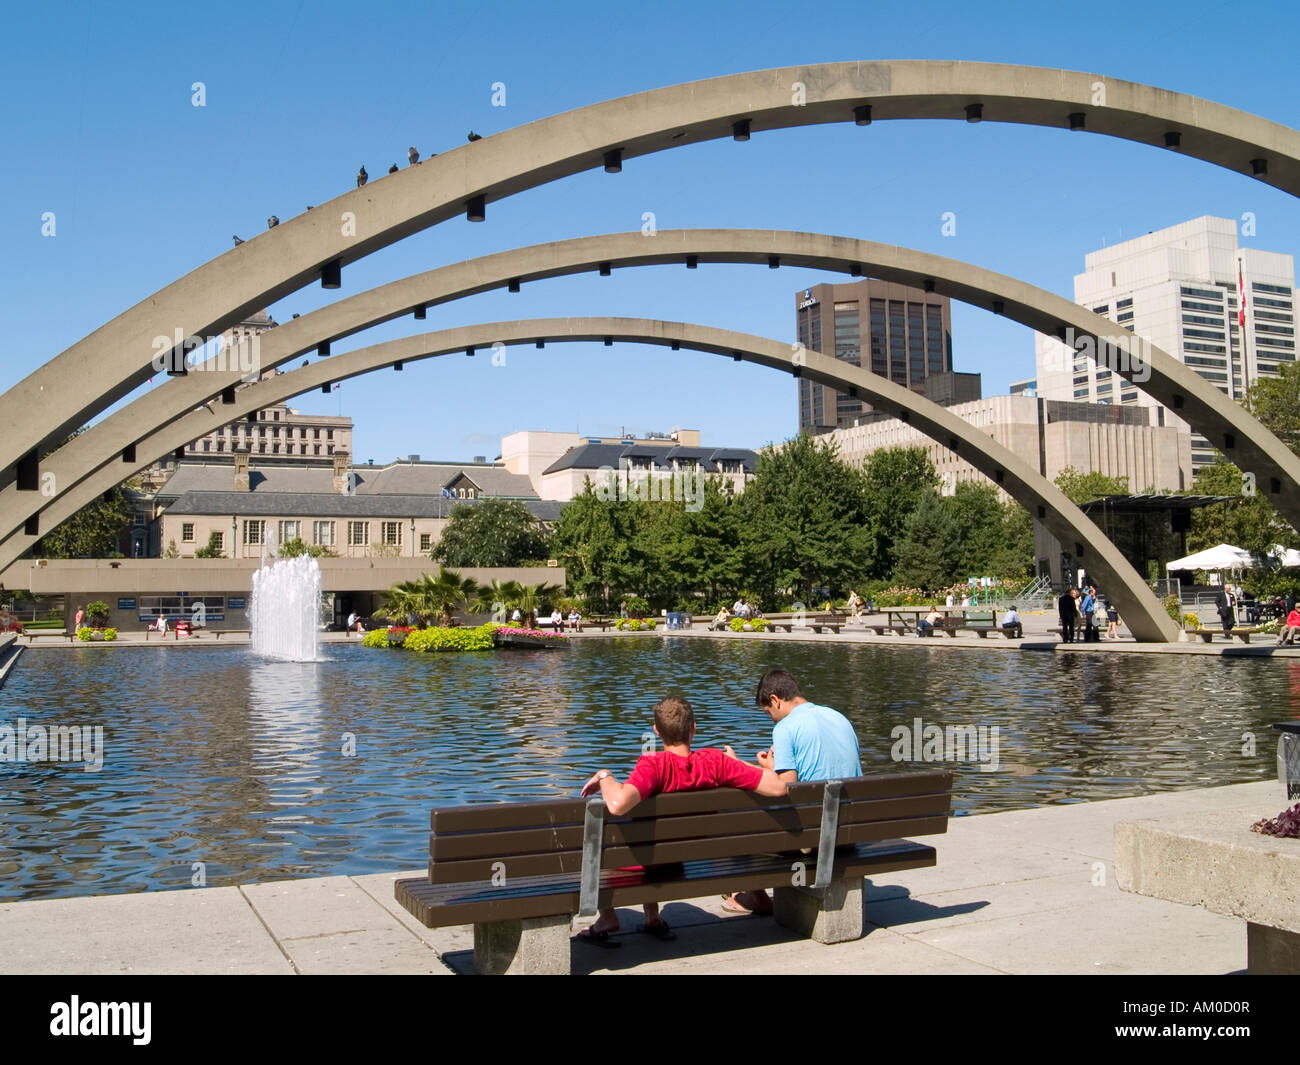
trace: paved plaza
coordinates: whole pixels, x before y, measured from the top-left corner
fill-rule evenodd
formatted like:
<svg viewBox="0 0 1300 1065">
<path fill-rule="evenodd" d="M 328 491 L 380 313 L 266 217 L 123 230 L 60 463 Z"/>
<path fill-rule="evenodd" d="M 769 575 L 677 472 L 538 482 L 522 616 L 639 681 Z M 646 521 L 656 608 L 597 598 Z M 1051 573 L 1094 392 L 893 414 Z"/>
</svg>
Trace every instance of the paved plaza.
<svg viewBox="0 0 1300 1065">
<path fill-rule="evenodd" d="M 630 930 L 617 938 L 619 950 L 573 944 L 573 972 L 588 974 L 644 973 L 1221 974 L 1242 971 L 1246 963 L 1245 921 L 1120 891 L 1112 862 L 1116 822 L 1215 813 L 1243 825 L 1277 813 L 1284 803 L 1281 786 L 1272 781 L 951 819 L 947 835 L 934 838 L 939 863 L 933 868 L 886 874 L 868 883 L 865 937 L 831 947 L 802 939 L 765 918 L 725 915 L 715 897 L 666 904 L 664 917 L 680 932 L 677 941 L 663 944 Z M 0 904 L 0 970 L 7 974 L 236 973 L 285 974 L 451 974 L 471 971 L 471 928 L 425 929 L 395 902 L 393 881 L 423 875 L 420 869 L 387 874 L 330 877 L 249 885 Z M 639 928 L 640 913 L 620 910 L 624 929 Z"/>
</svg>

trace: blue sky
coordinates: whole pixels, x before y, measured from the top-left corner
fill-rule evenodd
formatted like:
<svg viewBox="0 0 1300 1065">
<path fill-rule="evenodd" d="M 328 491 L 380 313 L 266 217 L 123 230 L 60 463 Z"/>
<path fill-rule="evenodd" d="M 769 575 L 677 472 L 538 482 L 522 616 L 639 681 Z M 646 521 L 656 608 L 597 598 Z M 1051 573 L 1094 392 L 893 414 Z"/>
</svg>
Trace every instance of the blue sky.
<svg viewBox="0 0 1300 1065">
<path fill-rule="evenodd" d="M 929 3 L 917 15 L 901 4 L 654 3 L 346 3 L 106 4 L 101 1 L 8 10 L 1 49 L 0 306 L 0 389 L 177 277 L 263 230 L 268 214 L 286 218 L 351 188 L 360 163 L 378 177 L 413 144 L 426 154 L 462 144 L 470 128 L 484 135 L 608 98 L 691 80 L 775 66 L 857 59 L 961 59 L 1069 68 L 1162 86 L 1300 126 L 1300 74 L 1291 58 L 1300 16 L 1290 4 L 1160 4 Z M 881 122 L 862 130 L 850 124 L 763 133 L 743 145 L 724 140 L 631 160 L 619 176 L 588 172 L 493 204 L 483 226 L 452 219 L 346 270 L 344 295 L 446 263 L 535 242 L 640 228 L 642 211 L 654 211 L 659 228 L 722 226 L 820 231 L 916 247 L 1014 275 L 1069 297 L 1086 251 L 1201 215 L 1256 216 L 1257 233 L 1242 243 L 1291 254 L 1300 249 L 1300 204 L 1272 188 L 1191 159 L 1109 138 L 985 122 Z M 756 447 L 797 431 L 796 387 L 787 375 L 705 356 L 650 348 L 550 345 L 543 353 L 518 348 L 496 369 L 486 360 L 442 359 L 346 383 L 334 397 L 306 394 L 295 406 L 355 418 L 357 459 L 493 457 L 502 434 L 522 428 L 611 432 L 701 428 L 706 443 Z M 425 328 L 526 317 L 603 314 L 669 318 L 792 340 L 794 291 L 831 277 L 807 270 L 706 266 L 694 272 L 667 266 L 550 281 L 431 309 Z M 1033 336 L 1024 328 L 954 304 L 954 366 L 983 374 L 986 395 L 1033 373 Z M 320 306 L 334 295 L 311 286 L 271 307 L 278 321 Z M 341 351 L 416 330 L 409 318 L 335 346 Z M 206 83 L 206 107 L 190 106 L 192 82 Z M 492 107 L 492 83 L 505 82 L 507 107 Z M 42 237 L 41 217 L 55 211 L 58 235 Z M 941 236 L 941 215 L 955 212 L 957 235 Z"/>
</svg>

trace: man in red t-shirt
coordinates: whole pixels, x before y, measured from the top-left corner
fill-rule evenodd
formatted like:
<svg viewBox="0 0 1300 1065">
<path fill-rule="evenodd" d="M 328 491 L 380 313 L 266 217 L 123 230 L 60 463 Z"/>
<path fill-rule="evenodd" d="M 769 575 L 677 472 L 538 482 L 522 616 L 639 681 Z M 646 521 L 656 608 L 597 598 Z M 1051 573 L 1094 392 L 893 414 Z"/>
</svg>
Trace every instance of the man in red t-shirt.
<svg viewBox="0 0 1300 1065">
<path fill-rule="evenodd" d="M 786 795 L 788 786 L 774 771 L 737 760 L 731 749 L 706 748 L 693 752 L 689 749 L 696 730 L 694 711 L 685 698 L 667 697 L 654 707 L 654 729 L 663 741 L 665 750 L 641 756 L 626 783 L 620 784 L 608 770 L 598 771 L 584 786 L 581 793 L 584 798 L 599 790 L 611 815 L 619 816 L 628 812 L 644 800 L 659 793 L 733 787 L 775 797 Z M 614 908 L 602 908 L 595 923 L 579 934 L 579 939 L 605 946 L 618 946 L 608 941 L 609 935 L 620 927 Z M 660 918 L 658 903 L 648 902 L 644 906 L 646 920 L 643 932 L 663 940 L 675 938 L 668 925 Z"/>
</svg>

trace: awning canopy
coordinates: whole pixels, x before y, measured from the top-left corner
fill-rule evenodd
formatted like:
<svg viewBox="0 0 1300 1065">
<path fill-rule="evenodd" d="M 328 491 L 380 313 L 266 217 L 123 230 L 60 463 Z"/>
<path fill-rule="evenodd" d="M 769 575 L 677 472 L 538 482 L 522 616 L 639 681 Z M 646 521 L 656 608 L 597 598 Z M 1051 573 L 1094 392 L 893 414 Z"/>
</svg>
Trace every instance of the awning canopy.
<svg viewBox="0 0 1300 1065">
<path fill-rule="evenodd" d="M 1180 570 L 1211 570 L 1216 571 L 1246 569 L 1255 567 L 1254 555 L 1244 549 L 1225 544 L 1221 544 L 1216 546 L 1170 562 L 1166 564 L 1167 571 Z"/>
</svg>

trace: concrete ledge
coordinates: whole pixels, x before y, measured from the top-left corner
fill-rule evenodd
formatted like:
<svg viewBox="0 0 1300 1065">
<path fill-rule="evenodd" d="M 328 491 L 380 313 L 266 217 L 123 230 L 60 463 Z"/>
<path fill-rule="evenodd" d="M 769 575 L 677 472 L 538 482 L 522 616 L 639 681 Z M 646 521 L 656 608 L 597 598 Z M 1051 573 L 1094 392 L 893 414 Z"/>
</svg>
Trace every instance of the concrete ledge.
<svg viewBox="0 0 1300 1065">
<path fill-rule="evenodd" d="M 1209 811 L 1195 815 L 1115 824 L 1115 868 L 1120 887 L 1125 891 L 1195 906 L 1274 929 L 1300 934 L 1300 840 L 1280 839 L 1251 832 L 1250 825 L 1262 816 L 1275 816 L 1286 804 L 1279 788 L 1277 806 L 1254 816 L 1244 809 Z"/>
</svg>

